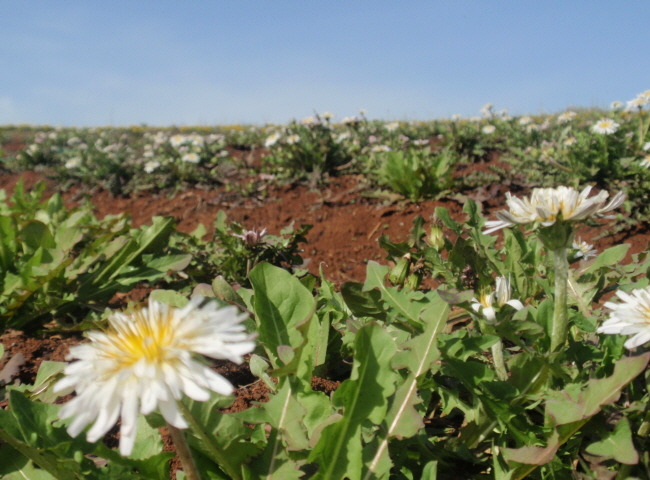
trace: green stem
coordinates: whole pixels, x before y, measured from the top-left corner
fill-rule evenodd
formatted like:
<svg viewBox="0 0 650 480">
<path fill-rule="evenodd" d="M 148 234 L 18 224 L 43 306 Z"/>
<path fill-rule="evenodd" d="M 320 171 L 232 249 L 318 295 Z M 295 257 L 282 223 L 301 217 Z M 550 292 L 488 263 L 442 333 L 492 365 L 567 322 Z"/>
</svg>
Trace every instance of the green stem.
<svg viewBox="0 0 650 480">
<path fill-rule="evenodd" d="M 568 275 L 568 269 L 567 252 L 566 247 L 560 247 L 552 251 L 554 261 L 555 279 L 553 321 L 551 331 L 551 352 L 555 352 L 565 345 L 567 338 L 568 328 L 567 305 Z"/>
<path fill-rule="evenodd" d="M 169 424 L 168 423 L 168 428 L 176 449 L 176 452 L 182 463 L 184 472 L 188 480 L 201 480 L 200 474 L 197 467 L 184 434 L 181 430 Z"/>
<path fill-rule="evenodd" d="M 493 360 L 498 378 L 503 381 L 505 381 L 508 379 L 508 375 L 503 355 L 503 343 L 500 337 L 497 342 L 491 347 Z"/>
<path fill-rule="evenodd" d="M 202 444 L 208 451 L 214 460 L 232 480 L 241 480 L 241 475 L 239 471 L 235 466 L 231 464 L 229 459 L 225 456 L 220 447 L 214 439 L 214 437 L 208 434 L 196 420 L 190 411 L 182 402 L 178 402 L 178 405 L 184 418 L 189 424 L 194 434 L 201 440 Z"/>
</svg>

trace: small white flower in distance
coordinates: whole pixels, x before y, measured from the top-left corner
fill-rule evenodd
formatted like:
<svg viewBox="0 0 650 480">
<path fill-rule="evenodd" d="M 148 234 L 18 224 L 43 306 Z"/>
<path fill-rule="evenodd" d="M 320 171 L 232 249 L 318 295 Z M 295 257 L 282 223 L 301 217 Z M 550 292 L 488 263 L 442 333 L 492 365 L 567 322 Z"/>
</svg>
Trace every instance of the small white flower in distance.
<svg viewBox="0 0 650 480">
<path fill-rule="evenodd" d="M 334 116 L 331 112 L 325 112 L 320 116 L 324 119 L 327 120 L 331 120 Z"/>
<path fill-rule="evenodd" d="M 185 162 L 190 163 L 196 164 L 200 162 L 200 157 L 197 153 L 193 152 L 191 152 L 184 154 L 181 158 L 181 160 Z"/>
<path fill-rule="evenodd" d="M 622 102 L 618 101 L 614 101 L 610 104 L 610 108 L 613 109 L 620 109 L 622 106 L 623 105 Z"/>
<path fill-rule="evenodd" d="M 496 128 L 494 125 L 487 125 L 482 128 L 482 133 L 489 135 L 495 132 Z"/>
<path fill-rule="evenodd" d="M 169 141 L 172 147 L 177 148 L 184 144 L 187 140 L 185 136 L 180 134 L 176 134 L 169 138 Z"/>
<path fill-rule="evenodd" d="M 317 118 L 313 116 L 310 116 L 303 118 L 301 121 L 302 124 L 306 126 L 313 126 L 318 124 L 319 122 Z"/>
<path fill-rule="evenodd" d="M 79 157 L 73 157 L 66 161 L 65 166 L 65 168 L 69 169 L 73 169 L 79 167 L 82 163 L 82 159 Z"/>
<path fill-rule="evenodd" d="M 147 173 L 151 173 L 160 167 L 160 162 L 153 160 L 149 161 L 147 161 L 144 165 L 144 171 Z"/>
<path fill-rule="evenodd" d="M 567 123 L 574 119 L 576 115 L 576 112 L 572 111 L 568 111 L 566 112 L 561 113 L 563 114 L 558 115 L 557 119 L 558 123 Z"/>
<path fill-rule="evenodd" d="M 296 134 L 291 134 L 286 137 L 285 140 L 286 143 L 291 145 L 296 144 L 300 142 L 300 136 Z"/>
<path fill-rule="evenodd" d="M 348 117 L 344 117 L 341 121 L 342 124 L 354 124 L 359 122 L 360 120 L 358 117 L 354 116 L 346 116 Z"/>
<path fill-rule="evenodd" d="M 397 130 L 399 127 L 399 122 L 392 122 L 385 124 L 384 127 L 387 131 L 391 132 Z"/>
<path fill-rule="evenodd" d="M 613 120 L 608 118 L 604 118 L 596 122 L 592 127 L 592 131 L 599 134 L 611 134 L 615 133 L 620 125 Z"/>
<path fill-rule="evenodd" d="M 531 123 L 532 122 L 532 118 L 529 116 L 524 116 L 520 118 L 519 117 L 518 123 L 521 125 L 527 125 Z"/>
<path fill-rule="evenodd" d="M 273 133 L 267 137 L 264 143 L 265 148 L 267 148 L 271 147 L 276 144 L 279 140 L 280 138 L 280 134 L 276 132 L 274 133 Z"/>
<path fill-rule="evenodd" d="M 138 414 L 150 414 L 157 409 L 169 424 L 179 428 L 188 428 L 177 405 L 184 394 L 196 401 L 207 401 L 210 397 L 210 390 L 223 395 L 230 395 L 234 389 L 229 381 L 195 358 L 199 355 L 241 363 L 244 355 L 254 350 L 253 336 L 247 333 L 241 322 L 247 315 L 241 315 L 235 307 L 220 307 L 214 302 L 196 296 L 183 308 L 175 308 L 149 298 L 148 306 L 129 312 L 115 312 L 108 318 L 109 328 L 104 332 L 94 331 L 86 334 L 91 342 L 71 347 L 69 358 L 77 360 L 65 366 L 64 377 L 54 387 L 54 392 L 65 393 L 76 391 L 76 396 L 61 408 L 59 415 L 62 419 L 74 417 L 67 430 L 71 436 L 77 436 L 88 424 L 95 422 L 86 435 L 88 442 L 96 442 L 120 419 L 120 453 L 125 456 L 131 453 L 135 439 Z"/>
<path fill-rule="evenodd" d="M 509 210 L 503 210 L 496 213 L 498 220 L 485 222 L 486 229 L 483 233 L 488 234 L 503 228 L 520 224 L 538 223 L 546 227 L 554 224 L 558 221 L 572 222 L 584 220 L 592 216 L 599 216 L 620 206 L 626 198 L 623 192 L 618 193 L 606 204 L 609 194 L 603 191 L 589 198 L 591 187 L 587 187 L 579 192 L 570 187 L 561 186 L 554 188 L 534 188 L 530 198 L 525 197 L 521 199 L 512 196 L 510 192 L 506 192 L 506 200 Z"/>
<path fill-rule="evenodd" d="M 633 335 L 624 344 L 626 348 L 631 349 L 650 341 L 650 286 L 643 289 L 635 289 L 629 294 L 620 290 L 615 293 L 621 301 L 620 303 L 610 302 L 606 302 L 604 306 L 611 310 L 610 316 L 597 330 L 598 333 L 612 334 Z"/>
<path fill-rule="evenodd" d="M 500 308 L 507 304 L 516 310 L 524 308 L 523 304 L 518 299 L 511 299 L 511 287 L 509 279 L 503 275 L 496 278 L 496 288 L 495 292 L 483 292 L 479 295 L 479 299 L 472 299 L 471 308 L 477 313 L 481 314 L 490 322 L 494 322 L 496 315 L 495 305 Z"/>
<path fill-rule="evenodd" d="M 584 241 L 578 238 L 572 242 L 572 247 L 575 251 L 575 258 L 582 258 L 587 261 L 589 258 L 596 257 L 598 252 L 592 245 Z"/>
<path fill-rule="evenodd" d="M 380 153 L 392 151 L 390 147 L 386 145 L 381 144 L 379 145 L 374 145 L 370 148 L 371 153 Z"/>
</svg>

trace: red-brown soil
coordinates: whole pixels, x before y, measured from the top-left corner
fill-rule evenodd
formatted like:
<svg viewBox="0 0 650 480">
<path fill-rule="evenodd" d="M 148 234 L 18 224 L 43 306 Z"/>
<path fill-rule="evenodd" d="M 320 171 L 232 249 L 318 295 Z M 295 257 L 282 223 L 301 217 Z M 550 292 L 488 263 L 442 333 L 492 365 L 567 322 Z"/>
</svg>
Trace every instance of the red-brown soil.
<svg viewBox="0 0 650 480">
<path fill-rule="evenodd" d="M 313 225 L 302 255 L 308 261 L 307 268 L 314 274 L 322 267 L 326 278 L 338 284 L 348 281 L 364 281 L 365 265 L 370 260 L 385 262 L 386 253 L 378 246 L 378 238 L 386 233 L 393 241 L 406 240 L 415 216 L 419 215 L 429 220 L 436 206 L 447 207 L 454 218 L 463 219 L 462 204 L 456 199 L 417 202 L 393 201 L 365 196 L 366 186 L 361 176 L 343 175 L 332 179 L 323 188 L 312 188 L 302 185 L 268 185 L 254 196 L 242 197 L 235 195 L 225 185 L 210 189 L 187 189 L 173 196 L 166 194 L 142 194 L 126 198 L 117 198 L 104 191 L 95 191 L 91 197 L 97 216 L 125 212 L 131 216 L 135 226 L 148 223 L 153 215 L 172 216 L 177 219 L 180 231 L 190 232 L 201 222 L 210 230 L 218 210 L 225 210 L 229 219 L 240 223 L 247 228 L 267 228 L 270 234 L 277 234 L 290 223 Z M 79 338 L 56 336 L 40 339 L 26 337 L 19 332 L 10 331 L 0 336 L 0 341 L 7 350 L 5 360 L 21 352 L 26 359 L 14 380 L 31 384 L 41 360 L 63 360 L 69 345 L 79 342 Z M 237 399 L 228 411 L 245 409 L 268 398 L 268 391 L 262 382 L 256 381 L 247 368 L 221 362 L 216 368 L 237 386 Z M 593 243 L 600 251 L 618 243 L 630 243 L 631 247 L 626 261 L 630 260 L 629 254 L 646 250 L 650 239 L 647 225 L 611 236 L 602 236 L 602 229 L 590 228 L 581 232 L 582 239 Z M 503 207 L 504 195 L 509 187 L 495 184 L 472 192 L 462 192 L 467 196 L 481 202 L 486 216 Z M 11 192 L 18 179 L 23 179 L 27 188 L 44 179 L 48 182 L 48 193 L 54 192 L 54 184 L 35 172 L 25 172 L 21 174 L 0 173 L 0 187 Z M 325 379 L 314 379 L 314 388 L 330 393 L 338 384 Z M 71 205 L 82 201 L 83 195 L 79 189 L 64 192 L 65 202 Z M 459 175 L 467 174 L 472 169 L 486 169 L 486 162 L 463 167 Z"/>
</svg>

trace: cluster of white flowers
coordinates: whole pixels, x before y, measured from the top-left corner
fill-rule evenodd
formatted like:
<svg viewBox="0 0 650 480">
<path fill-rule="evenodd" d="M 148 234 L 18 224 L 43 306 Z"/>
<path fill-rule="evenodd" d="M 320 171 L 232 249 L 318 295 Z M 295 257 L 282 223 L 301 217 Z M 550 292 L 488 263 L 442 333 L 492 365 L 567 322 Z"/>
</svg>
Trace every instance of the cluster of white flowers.
<svg viewBox="0 0 650 480">
<path fill-rule="evenodd" d="M 65 367 L 64 378 L 55 385 L 54 390 L 62 394 L 76 391 L 76 396 L 62 407 L 59 416 L 64 419 L 74 417 L 68 428 L 70 436 L 76 436 L 90 423 L 95 422 L 87 433 L 87 441 L 96 442 L 120 419 L 120 451 L 122 455 L 130 455 L 135 440 L 138 415 L 158 410 L 169 424 L 181 429 L 188 426 L 177 405 L 184 394 L 198 402 L 210 399 L 210 390 L 223 395 L 230 395 L 234 390 L 230 382 L 193 357 L 199 355 L 241 363 L 244 355 L 250 353 L 255 347 L 253 336 L 247 333 L 241 322 L 247 316 L 238 314 L 236 307 L 219 308 L 215 302 L 204 303 L 204 299 L 196 297 L 180 310 L 150 299 L 147 306 L 129 313 L 115 313 L 109 317 L 109 329 L 104 332 L 88 332 L 89 343 L 71 347 L 69 359 L 77 359 Z"/>
</svg>

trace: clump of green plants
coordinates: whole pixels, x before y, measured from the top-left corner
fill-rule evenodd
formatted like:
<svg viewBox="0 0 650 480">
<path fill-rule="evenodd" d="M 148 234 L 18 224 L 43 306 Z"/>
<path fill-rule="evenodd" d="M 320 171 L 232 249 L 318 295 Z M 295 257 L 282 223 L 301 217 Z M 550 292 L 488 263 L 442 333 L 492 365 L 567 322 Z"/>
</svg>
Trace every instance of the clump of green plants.
<svg viewBox="0 0 650 480">
<path fill-rule="evenodd" d="M 60 195 L 56 194 L 47 200 L 41 199 L 44 183 L 27 193 L 19 182 L 11 198 L 6 200 L 4 190 L 0 192 L 0 332 L 10 328 L 29 330 L 38 329 L 52 320 L 57 320 L 61 326 L 69 326 L 79 322 L 90 311 L 102 311 L 115 292 L 129 290 L 138 282 L 153 282 L 169 278 L 189 264 L 190 255 L 167 250 L 168 241 L 174 229 L 174 221 L 170 218 L 155 217 L 151 225 L 133 229 L 125 216 L 109 216 L 101 220 L 95 219 L 90 206 L 70 210 L 64 205 Z"/>
<path fill-rule="evenodd" d="M 40 471 L 44 478 L 101 478 L 118 473 L 125 478 L 167 478 L 169 470 L 157 427 L 169 428 L 184 466 L 180 478 L 488 478 L 506 479 L 633 476 L 644 479 L 650 466 L 647 455 L 650 395 L 645 377 L 650 354 L 646 351 L 649 259 L 646 254 L 634 255 L 631 264 L 621 264 L 629 246 L 618 245 L 599 253 L 574 237 L 576 224 L 619 209 L 624 196 L 560 187 L 535 190 L 524 200 L 509 195 L 496 220 L 486 221 L 475 202 L 467 201 L 463 222 L 454 219 L 440 207 L 431 226 L 417 218 L 408 241 L 395 244 L 384 237 L 381 242 L 397 265 L 393 267 L 368 262 L 365 281 L 344 283 L 338 291 L 325 277 L 299 276 L 263 261 L 247 269 L 247 286 L 225 292 L 224 284 L 183 293 L 155 290 L 146 306 L 109 314 L 110 328 L 73 353 L 78 362 L 45 364 L 34 385 L 6 387 L 10 408 L 0 411 L 0 450 L 14 460 L 0 466 L 2 475 Z M 222 410 L 233 402 L 232 387 L 194 359 L 198 354 L 241 362 L 247 353 L 251 372 L 269 388 L 269 402 L 235 413 Z M 314 389 L 311 378 L 317 373 L 335 373 L 342 384 L 330 395 Z M 97 441 L 121 418 L 122 439 L 118 452 Z M 236 239 L 258 243 L 262 232 L 240 230 Z M 63 407 L 52 402 L 73 387 L 78 396 Z M 113 387 L 110 377 L 123 378 L 116 396 L 99 396 Z M 93 350 L 106 349 L 105 364 L 94 366 Z M 184 354 L 187 361 L 157 370 L 159 365 Z M 99 368 L 111 373 L 88 383 L 83 372 L 96 376 Z M 212 340 L 202 343 L 201 327 Z M 602 303 L 613 290 L 618 298 Z"/>
<path fill-rule="evenodd" d="M 312 225 L 301 225 L 298 229 L 289 224 L 277 235 L 268 234 L 266 228 L 246 229 L 238 222 L 229 222 L 225 211 L 219 211 L 214 222 L 214 234 L 208 238 L 205 226 L 201 225 L 189 235 L 177 233 L 174 237 L 172 244 L 176 249 L 190 253 L 193 259 L 184 273 L 190 276 L 191 281 L 197 283 L 209 283 L 219 275 L 227 282 L 247 286 L 249 272 L 258 264 L 264 262 L 304 275 L 301 244 L 308 242 L 306 237 Z"/>
<path fill-rule="evenodd" d="M 434 198 L 449 190 L 453 186 L 452 169 L 456 159 L 452 151 L 447 149 L 432 153 L 429 148 L 410 148 L 403 150 L 391 150 L 383 152 L 378 152 L 371 154 L 372 165 L 376 165 L 375 176 L 378 184 L 387 187 L 391 190 L 411 200 L 415 201 L 426 198 Z"/>
</svg>

